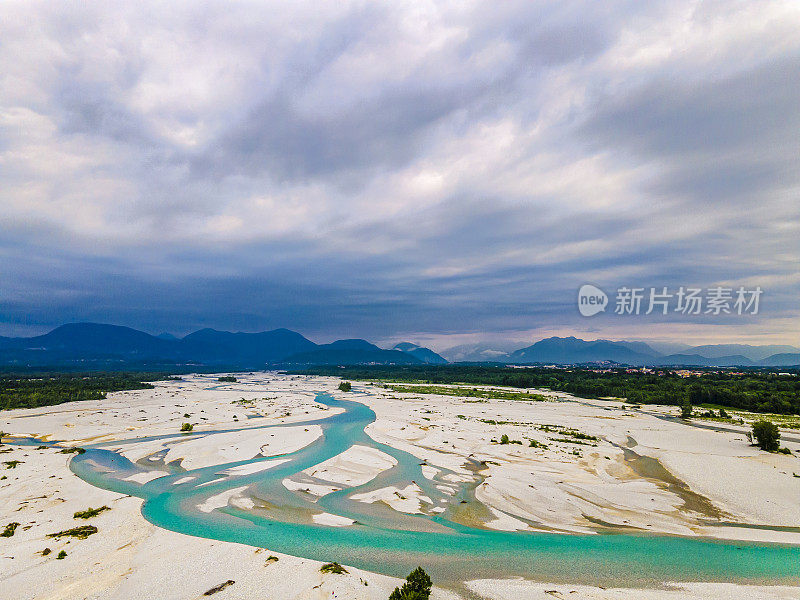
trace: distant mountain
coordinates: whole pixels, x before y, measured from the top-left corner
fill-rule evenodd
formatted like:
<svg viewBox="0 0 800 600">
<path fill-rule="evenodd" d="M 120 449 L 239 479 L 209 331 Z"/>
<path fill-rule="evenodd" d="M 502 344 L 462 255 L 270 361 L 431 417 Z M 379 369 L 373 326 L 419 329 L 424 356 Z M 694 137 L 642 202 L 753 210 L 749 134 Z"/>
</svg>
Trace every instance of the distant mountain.
<svg viewBox="0 0 800 600">
<path fill-rule="evenodd" d="M 765 358 L 761 362 L 762 365 L 767 366 L 800 366 L 800 353 L 780 353 Z"/>
<path fill-rule="evenodd" d="M 686 352 L 691 347 L 689 344 L 672 342 L 648 342 L 648 346 L 650 347 L 658 353 L 663 354 L 677 354 Z"/>
<path fill-rule="evenodd" d="M 424 363 L 429 364 L 446 364 L 448 361 L 438 354 L 427 348 L 408 342 L 402 342 L 395 345 L 392 349 L 412 355 Z"/>
<path fill-rule="evenodd" d="M 127 327 L 92 323 L 75 323 L 61 326 L 46 334 L 27 338 L 0 338 L 0 364 L 23 366 L 62 366 L 96 368 L 122 368 L 126 363 L 142 369 L 151 364 L 163 367 L 173 364 L 224 365 L 234 367 L 257 368 L 299 352 L 314 349 L 317 345 L 295 332 L 283 329 L 257 333 L 232 333 L 205 329 L 186 336 L 182 339 L 158 337 Z"/>
<path fill-rule="evenodd" d="M 752 361 L 760 361 L 768 357 L 776 354 L 791 353 L 800 353 L 800 348 L 787 345 L 766 345 L 762 346 L 739 344 L 719 344 L 715 345 L 709 345 L 695 346 L 687 349 L 680 353 L 691 354 L 697 354 L 704 357 L 711 358 L 715 358 L 736 355 L 740 355 L 745 357 Z"/>
<path fill-rule="evenodd" d="M 552 337 L 537 342 L 531 346 L 512 352 L 507 361 L 513 364 L 549 363 L 554 364 L 574 364 L 611 361 L 634 366 L 703 366 L 707 367 L 788 366 L 800 364 L 800 353 L 784 353 L 771 355 L 758 359 L 751 359 L 748 355 L 724 352 L 746 349 L 750 355 L 763 356 L 764 352 L 774 349 L 776 346 L 711 345 L 692 348 L 690 350 L 702 349 L 708 356 L 695 352 L 686 351 L 678 353 L 665 355 L 658 352 L 649 345 L 642 342 L 632 342 L 603 340 L 587 341 L 573 337 Z"/>
<path fill-rule="evenodd" d="M 93 323 L 74 323 L 60 326 L 46 334 L 27 338 L 1 338 L 0 343 L 0 357 L 4 355 L 39 357 L 51 357 L 59 360 L 69 357 L 86 358 L 91 357 L 150 358 L 168 358 L 174 355 L 174 342 L 170 342 L 131 328 L 119 326 Z"/>
<path fill-rule="evenodd" d="M 161 339 L 171 341 L 176 341 L 180 338 L 178 338 L 172 334 L 167 332 L 163 332 L 155 336 Z"/>
<path fill-rule="evenodd" d="M 552 337 L 540 341 L 530 346 L 513 352 L 510 357 L 510 362 L 521 364 L 532 363 L 546 363 L 569 364 L 608 361 L 612 361 L 626 364 L 639 365 L 651 363 L 655 359 L 653 353 L 638 352 L 632 349 L 628 345 L 604 340 L 587 341 L 573 337 L 562 338 L 558 337 Z"/>
<path fill-rule="evenodd" d="M 262 364 L 279 361 L 293 354 L 314 350 L 318 346 L 298 333 L 285 329 L 278 329 L 257 333 L 232 333 L 207 328 L 187 335 L 180 342 L 185 355 L 199 358 L 207 362 L 220 362 L 256 364 Z"/>
<path fill-rule="evenodd" d="M 696 354 L 673 354 L 659 357 L 656 364 L 666 366 L 718 366 L 722 367 L 733 366 L 755 366 L 756 364 L 748 358 L 741 355 L 737 355 L 713 357 L 707 357 Z"/>
<path fill-rule="evenodd" d="M 597 340 L 597 342 L 604 342 L 625 347 L 639 354 L 654 356 L 659 356 L 661 353 L 652 348 L 650 345 L 644 342 L 636 341 L 621 341 Z"/>
<path fill-rule="evenodd" d="M 494 344 L 485 344 L 475 343 L 455 346 L 441 351 L 441 355 L 450 362 L 504 362 L 508 360 L 510 356 L 509 348 L 504 348 Z"/>
<path fill-rule="evenodd" d="M 423 364 L 421 360 L 410 354 L 397 350 L 384 350 L 364 340 L 358 339 L 348 339 L 318 346 L 314 349 L 292 355 L 280 361 L 283 365 L 348 365 L 365 364 L 394 365 Z"/>
<path fill-rule="evenodd" d="M 0 337 L 0 365 L 23 367 L 67 367 L 75 369 L 146 369 L 151 367 L 168 370 L 170 366 L 256 369 L 268 366 L 386 364 L 400 365 L 417 364 L 445 364 L 447 358 L 454 362 L 498 362 L 508 364 L 578 364 L 610 361 L 626 365 L 675 366 L 759 366 L 775 367 L 800 365 L 800 351 L 793 346 L 705 345 L 663 355 L 645 342 L 598 340 L 588 341 L 573 337 L 551 337 L 509 353 L 501 346 L 475 344 L 455 347 L 443 352 L 444 356 L 410 342 L 403 342 L 388 351 L 361 339 L 339 340 L 329 344 L 318 345 L 296 332 L 284 328 L 255 333 L 235 333 L 204 328 L 179 339 L 168 335 L 154 336 L 128 327 L 93 323 L 73 323 L 61 326 L 43 335 L 24 338 Z M 785 351 L 769 353 L 776 349 Z"/>
</svg>

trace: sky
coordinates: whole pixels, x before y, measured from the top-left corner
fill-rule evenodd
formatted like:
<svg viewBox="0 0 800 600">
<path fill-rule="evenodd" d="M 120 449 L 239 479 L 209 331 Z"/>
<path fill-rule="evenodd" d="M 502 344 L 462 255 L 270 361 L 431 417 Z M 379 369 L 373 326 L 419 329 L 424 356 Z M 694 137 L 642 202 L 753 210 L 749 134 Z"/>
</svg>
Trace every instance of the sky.
<svg viewBox="0 0 800 600">
<path fill-rule="evenodd" d="M 181 335 L 202 327 L 250 332 L 287 326 L 318 342 L 357 336 L 385 344 L 406 339 L 439 349 L 472 342 L 530 342 L 550 335 L 685 342 L 800 343 L 800 4 L 794 0 L 765 2 L 401 2 L 11 2 L 0 4 L 0 335 L 35 335 L 65 322 L 95 321 Z M 615 295 L 621 287 L 675 291 L 681 287 L 762 289 L 758 314 L 615 314 Z M 589 318 L 578 313 L 577 290 L 588 282 L 609 294 L 609 309 Z"/>
</svg>

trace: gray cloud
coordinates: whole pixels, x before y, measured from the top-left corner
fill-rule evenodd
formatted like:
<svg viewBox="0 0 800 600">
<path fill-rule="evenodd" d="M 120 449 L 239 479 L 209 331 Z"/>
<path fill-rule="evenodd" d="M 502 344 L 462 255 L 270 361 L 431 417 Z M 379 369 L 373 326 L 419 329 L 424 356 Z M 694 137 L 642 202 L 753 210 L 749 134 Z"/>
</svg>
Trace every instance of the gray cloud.
<svg viewBox="0 0 800 600">
<path fill-rule="evenodd" d="M 800 205 L 797 201 L 800 111 L 800 11 L 789 1 L 759 7 L 681 3 L 534 3 L 470 4 L 273 3 L 268 6 L 180 3 L 124 6 L 8 3 L 0 8 L 0 161 L 0 333 L 32 332 L 70 320 L 97 320 L 181 333 L 202 326 L 251 330 L 285 325 L 321 339 L 356 334 L 384 340 L 413 336 L 441 345 L 464 336 L 529 336 L 572 331 L 684 340 L 688 329 L 699 339 L 791 340 L 799 334 L 796 301 L 800 286 Z M 758 319 L 638 320 L 602 316 L 589 323 L 573 307 L 575 290 L 587 280 L 603 286 L 763 285 L 766 310 Z"/>
</svg>

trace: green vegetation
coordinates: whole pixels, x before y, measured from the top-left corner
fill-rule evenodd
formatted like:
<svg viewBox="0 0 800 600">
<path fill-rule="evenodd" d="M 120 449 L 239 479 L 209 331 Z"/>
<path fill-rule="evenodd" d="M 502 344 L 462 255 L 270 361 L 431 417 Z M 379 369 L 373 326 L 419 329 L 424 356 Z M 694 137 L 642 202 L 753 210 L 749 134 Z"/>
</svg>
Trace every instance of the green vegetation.
<svg viewBox="0 0 800 600">
<path fill-rule="evenodd" d="M 776 424 L 766 420 L 760 420 L 752 424 L 752 437 L 756 440 L 756 444 L 763 450 L 771 452 L 779 451 L 780 432 Z"/>
<path fill-rule="evenodd" d="M 321 573 L 342 574 L 346 574 L 349 572 L 337 562 L 323 564 L 320 570 Z"/>
<path fill-rule="evenodd" d="M 98 531 L 97 527 L 90 525 L 86 525 L 46 535 L 51 538 L 72 537 L 79 539 L 85 539 L 91 535 L 97 533 Z"/>
<path fill-rule="evenodd" d="M 7 524 L 2 532 L 0 532 L 0 537 L 13 537 L 14 533 L 18 526 L 19 527 L 20 523 L 16 522 L 12 522 Z"/>
<path fill-rule="evenodd" d="M 222 376 L 218 378 L 219 383 L 220 382 L 229 382 L 233 383 L 237 382 L 237 378 L 233 376 Z"/>
<path fill-rule="evenodd" d="M 687 419 L 692 417 L 692 413 L 693 411 L 691 402 L 687 398 L 681 405 L 681 419 Z"/>
<path fill-rule="evenodd" d="M 187 422 L 182 424 L 180 431 L 183 432 L 191 432 L 193 429 L 193 425 Z"/>
<path fill-rule="evenodd" d="M 105 511 L 111 509 L 105 505 L 98 508 L 91 508 L 91 507 L 84 511 L 78 511 L 74 513 L 74 518 L 88 519 L 96 516 Z"/>
<path fill-rule="evenodd" d="M 599 441 L 599 437 L 583 433 L 574 429 L 562 428 L 560 431 L 561 434 L 571 437 L 577 440 L 593 441 L 595 442 Z"/>
<path fill-rule="evenodd" d="M 48 546 L 41 551 L 41 555 L 43 556 L 47 556 L 48 555 L 52 552 L 50 548 Z"/>
<path fill-rule="evenodd" d="M 781 369 L 783 374 L 764 369 L 755 369 L 737 372 L 715 369 L 694 369 L 703 375 L 679 376 L 674 369 L 665 368 L 649 372 L 634 371 L 629 373 L 626 369 L 556 368 L 533 367 L 519 368 L 464 365 L 419 366 L 365 366 L 340 368 L 316 367 L 297 372 L 304 374 L 332 375 L 355 380 L 418 382 L 428 384 L 454 384 L 506 386 L 516 388 L 544 388 L 587 398 L 625 398 L 629 404 L 658 404 L 682 406 L 687 399 L 693 405 L 710 404 L 762 413 L 768 412 L 785 415 L 800 414 L 800 378 L 798 369 Z"/>
<path fill-rule="evenodd" d="M 56 405 L 72 401 L 95 400 L 105 399 L 108 392 L 153 388 L 149 381 L 163 380 L 168 377 L 162 373 L 96 373 L 86 374 L 64 373 L 29 373 L 23 374 L 5 373 L 0 376 L 0 410 Z"/>
<path fill-rule="evenodd" d="M 425 571 L 420 566 L 407 576 L 406 581 L 401 587 L 395 589 L 389 597 L 389 600 L 428 600 L 430 596 L 432 585 L 432 581 Z"/>
<path fill-rule="evenodd" d="M 338 385 L 338 389 L 341 391 L 346 392 L 350 392 L 352 388 L 352 384 L 348 381 L 343 381 Z"/>
<path fill-rule="evenodd" d="M 11 460 L 9 461 L 4 461 L 3 463 L 6 467 L 6 469 L 15 469 L 19 464 L 23 464 L 24 462 L 25 461 L 15 460 Z"/>
<path fill-rule="evenodd" d="M 86 452 L 87 451 L 83 448 L 79 447 L 70 447 L 59 450 L 59 453 L 66 454 L 73 454 L 71 453 L 82 454 Z"/>
<path fill-rule="evenodd" d="M 534 439 L 530 439 L 529 442 L 530 440 L 529 446 L 534 448 L 547 449 L 548 447 L 547 445 L 538 441 Z"/>
<path fill-rule="evenodd" d="M 61 560 L 65 558 L 66 558 L 67 554 L 65 550 L 61 550 L 56 557 L 56 559 Z"/>
<path fill-rule="evenodd" d="M 513 392 L 505 390 L 479 389 L 475 388 L 434 386 L 418 386 L 388 385 L 387 388 L 399 393 L 432 394 L 463 397 L 472 397 L 484 399 L 518 400 L 537 401 L 543 401 L 548 399 L 543 395 L 523 392 Z"/>
<path fill-rule="evenodd" d="M 206 591 L 203 595 L 208 596 L 215 594 L 234 584 L 236 582 L 233 580 L 227 580 L 221 584 L 214 587 Z"/>
<path fill-rule="evenodd" d="M 500 439 L 500 444 L 503 445 L 509 444 L 510 440 L 509 441 L 509 437 L 507 434 L 503 434 Z"/>
</svg>

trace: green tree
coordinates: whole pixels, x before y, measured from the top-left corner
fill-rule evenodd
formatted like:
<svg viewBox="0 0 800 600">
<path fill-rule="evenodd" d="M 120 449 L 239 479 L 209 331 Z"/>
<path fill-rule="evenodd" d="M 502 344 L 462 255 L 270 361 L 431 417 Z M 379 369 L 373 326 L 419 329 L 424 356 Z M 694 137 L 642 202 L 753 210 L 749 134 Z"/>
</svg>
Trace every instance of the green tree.
<svg viewBox="0 0 800 600">
<path fill-rule="evenodd" d="M 350 392 L 352 388 L 351 383 L 348 381 L 344 381 L 339 384 L 338 389 L 341 391 L 346 392 Z"/>
<path fill-rule="evenodd" d="M 692 415 L 692 406 L 691 401 L 687 400 L 681 405 L 681 418 L 686 419 L 690 418 Z"/>
<path fill-rule="evenodd" d="M 776 424 L 766 420 L 760 420 L 752 424 L 752 435 L 759 447 L 763 450 L 771 452 L 777 451 L 779 448 L 780 433 Z"/>
<path fill-rule="evenodd" d="M 422 568 L 418 567 L 408 575 L 405 582 L 402 587 L 396 588 L 389 597 L 389 600 L 428 600 L 431 592 L 432 582 L 430 578 Z"/>
</svg>

